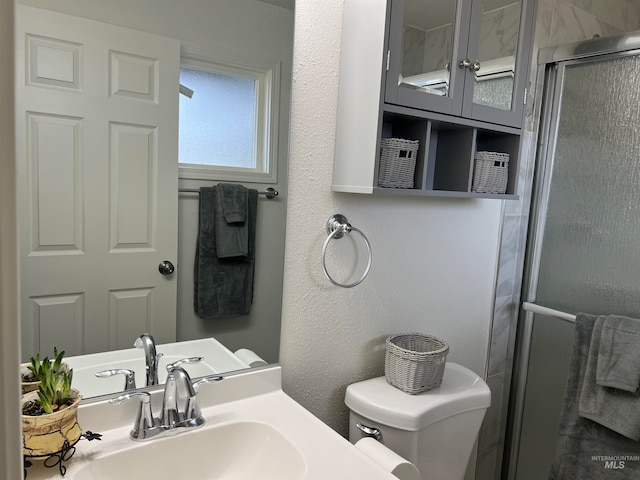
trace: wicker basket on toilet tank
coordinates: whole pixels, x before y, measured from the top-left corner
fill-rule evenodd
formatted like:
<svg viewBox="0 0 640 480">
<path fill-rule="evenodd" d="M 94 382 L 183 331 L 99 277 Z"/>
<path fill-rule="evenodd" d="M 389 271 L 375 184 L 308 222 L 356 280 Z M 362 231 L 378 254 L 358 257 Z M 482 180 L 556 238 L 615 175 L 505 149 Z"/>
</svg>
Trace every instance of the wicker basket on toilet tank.
<svg viewBox="0 0 640 480">
<path fill-rule="evenodd" d="M 389 336 L 386 341 L 385 370 L 385 378 L 388 383 L 409 394 L 416 394 L 439 387 L 442 381 L 449 347 L 447 343 L 442 340 L 430 335 L 414 333 Z"/>
</svg>

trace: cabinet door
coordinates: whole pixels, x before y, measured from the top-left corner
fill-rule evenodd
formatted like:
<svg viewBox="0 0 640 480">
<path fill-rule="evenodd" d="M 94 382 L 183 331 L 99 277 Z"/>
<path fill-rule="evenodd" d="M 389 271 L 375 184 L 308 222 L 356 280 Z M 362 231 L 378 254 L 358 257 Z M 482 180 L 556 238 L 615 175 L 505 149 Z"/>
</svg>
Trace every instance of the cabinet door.
<svg viewBox="0 0 640 480">
<path fill-rule="evenodd" d="M 464 58 L 467 47 L 469 26 L 471 15 L 471 2 L 467 0 L 448 1 L 438 0 L 392 0 L 388 29 L 388 61 L 384 99 L 386 103 L 406 106 L 449 114 L 460 115 L 466 70 L 458 67 L 459 60 Z"/>
<path fill-rule="evenodd" d="M 465 69 L 464 99 L 462 113 L 464 117 L 487 121 L 500 124 L 521 127 L 523 115 L 526 83 L 528 79 L 529 58 L 534 12 L 534 0 L 473 0 L 469 33 L 467 57 L 470 61 L 469 67 Z"/>
</svg>

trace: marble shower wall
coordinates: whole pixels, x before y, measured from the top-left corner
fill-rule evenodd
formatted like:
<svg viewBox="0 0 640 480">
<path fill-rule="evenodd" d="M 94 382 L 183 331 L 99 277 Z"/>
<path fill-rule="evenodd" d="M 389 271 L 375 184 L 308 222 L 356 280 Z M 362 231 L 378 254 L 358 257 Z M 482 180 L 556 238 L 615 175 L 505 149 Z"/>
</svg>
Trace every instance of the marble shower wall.
<svg viewBox="0 0 640 480">
<path fill-rule="evenodd" d="M 405 76 L 446 69 L 447 64 L 450 60 L 451 56 L 453 37 L 453 26 L 449 24 L 425 32 L 425 31 L 415 27 L 407 25 L 404 33 L 403 72 Z"/>
<path fill-rule="evenodd" d="M 520 4 L 517 2 L 510 5 L 483 13 L 478 58 L 481 62 L 485 60 L 489 60 L 514 55 L 517 43 L 520 14 Z"/>
<path fill-rule="evenodd" d="M 406 76 L 445 69 L 451 58 L 454 32 L 452 24 L 448 24 L 426 31 L 411 25 L 406 25 L 404 34 L 403 73 Z M 515 48 L 519 23 L 520 7 L 517 3 L 487 12 L 483 14 L 478 59 L 483 60 L 499 58 L 515 54 Z"/>
<path fill-rule="evenodd" d="M 502 465 L 505 443 L 507 412 L 514 356 L 515 336 L 520 300 L 521 288 L 536 150 L 536 144 L 542 92 L 542 75 L 538 75 L 537 58 L 539 49 L 593 38 L 597 36 L 602 37 L 640 29 L 640 0 L 538 0 L 537 7 L 533 53 L 531 62 L 530 83 L 525 131 L 523 137 L 518 185 L 519 201 L 504 201 L 501 250 L 499 263 L 491 343 L 487 371 L 487 381 L 492 391 L 492 405 L 488 411 L 480 434 L 476 478 L 480 480 L 500 480 L 502 473 Z"/>
<path fill-rule="evenodd" d="M 538 13 L 536 27 L 536 37 L 537 47 L 541 48 L 579 41 L 599 36 L 603 37 L 640 29 L 640 0 L 538 0 Z"/>
</svg>

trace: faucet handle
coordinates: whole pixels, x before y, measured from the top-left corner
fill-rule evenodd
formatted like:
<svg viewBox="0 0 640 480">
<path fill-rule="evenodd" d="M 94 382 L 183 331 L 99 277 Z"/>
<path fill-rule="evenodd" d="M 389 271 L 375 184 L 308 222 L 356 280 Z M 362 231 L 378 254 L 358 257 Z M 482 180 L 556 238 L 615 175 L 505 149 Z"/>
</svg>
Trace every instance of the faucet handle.
<svg viewBox="0 0 640 480">
<path fill-rule="evenodd" d="M 128 401 L 134 398 L 140 398 L 140 407 L 133 427 L 130 433 L 130 437 L 134 440 L 143 440 L 152 436 L 160 432 L 158 420 L 153 418 L 150 400 L 150 394 L 147 392 L 134 392 L 121 395 L 109 401 L 111 404 L 118 405 Z"/>
<path fill-rule="evenodd" d="M 211 376 L 204 377 L 193 383 L 193 386 L 196 392 L 198 392 L 199 387 L 204 384 L 212 383 L 223 380 L 224 378 L 223 376 L 215 375 Z"/>
<path fill-rule="evenodd" d="M 197 363 L 203 360 L 203 357 L 188 357 L 169 364 L 166 366 L 168 373 L 172 372 L 175 368 L 181 365 L 186 364 Z"/>
<path fill-rule="evenodd" d="M 126 369 L 111 369 L 109 370 L 100 371 L 95 373 L 95 376 L 101 378 L 105 378 L 120 374 L 123 374 L 125 377 L 125 384 L 124 389 L 125 391 L 129 390 L 136 389 L 135 374 L 134 370 Z"/>
<path fill-rule="evenodd" d="M 201 378 L 201 379 L 193 383 L 192 389 L 195 394 L 188 399 L 185 410 L 185 420 L 192 425 L 199 425 L 205 422 L 203 419 L 197 396 L 200 386 L 204 384 L 211 383 L 223 380 L 224 377 L 216 375 L 212 375 L 210 376 Z"/>
<path fill-rule="evenodd" d="M 160 352 L 155 355 L 155 361 L 151 362 L 153 363 L 153 368 L 155 369 L 152 381 L 152 385 L 157 385 L 162 383 L 158 380 L 158 373 L 160 369 L 160 360 L 164 355 L 165 354 Z"/>
</svg>

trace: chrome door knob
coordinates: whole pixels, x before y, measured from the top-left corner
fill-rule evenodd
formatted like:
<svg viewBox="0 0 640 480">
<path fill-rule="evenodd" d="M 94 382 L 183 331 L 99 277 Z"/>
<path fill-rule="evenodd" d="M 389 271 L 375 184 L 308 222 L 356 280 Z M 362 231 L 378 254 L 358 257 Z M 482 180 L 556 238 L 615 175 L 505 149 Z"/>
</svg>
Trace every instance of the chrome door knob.
<svg viewBox="0 0 640 480">
<path fill-rule="evenodd" d="M 481 66 L 480 62 L 477 59 L 475 62 L 471 62 L 467 57 L 459 62 L 459 67 L 462 68 L 467 68 L 472 71 L 476 71 L 480 70 Z"/>
<path fill-rule="evenodd" d="M 469 68 L 472 64 L 472 63 L 467 57 L 459 62 L 459 67 L 462 68 Z"/>
<path fill-rule="evenodd" d="M 174 273 L 175 269 L 174 265 L 170 262 L 170 261 L 166 260 L 161 262 L 158 266 L 158 268 L 159 272 L 163 275 L 170 275 Z"/>
</svg>

